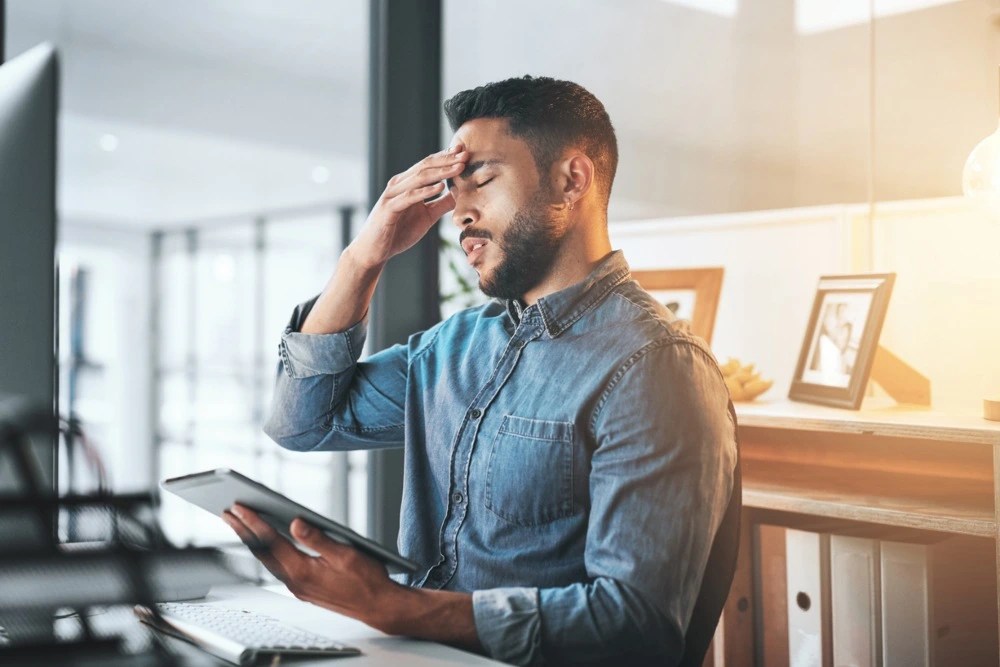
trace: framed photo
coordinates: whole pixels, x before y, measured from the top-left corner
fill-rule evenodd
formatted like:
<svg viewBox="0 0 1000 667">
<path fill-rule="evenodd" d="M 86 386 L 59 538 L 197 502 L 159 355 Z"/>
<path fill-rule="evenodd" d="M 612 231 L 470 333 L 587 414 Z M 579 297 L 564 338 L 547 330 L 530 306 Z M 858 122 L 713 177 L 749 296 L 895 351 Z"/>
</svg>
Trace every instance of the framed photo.
<svg viewBox="0 0 1000 667">
<path fill-rule="evenodd" d="M 862 401 L 877 347 L 895 276 L 888 274 L 821 276 L 789 395 L 789 399 L 858 410 Z"/>
<path fill-rule="evenodd" d="M 723 267 L 691 268 L 632 272 L 632 276 L 643 288 L 674 313 L 679 319 L 689 321 L 691 331 L 711 345 L 712 336 L 724 272 Z"/>
</svg>

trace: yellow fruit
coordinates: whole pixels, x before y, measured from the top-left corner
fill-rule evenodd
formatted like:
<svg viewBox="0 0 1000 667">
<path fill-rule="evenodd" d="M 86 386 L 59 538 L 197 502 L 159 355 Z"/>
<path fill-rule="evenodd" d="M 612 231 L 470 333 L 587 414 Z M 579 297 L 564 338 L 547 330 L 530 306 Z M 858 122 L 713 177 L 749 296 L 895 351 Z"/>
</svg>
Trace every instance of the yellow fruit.
<svg viewBox="0 0 1000 667">
<path fill-rule="evenodd" d="M 751 400 L 768 390 L 773 384 L 773 380 L 764 380 L 758 379 L 754 381 L 744 384 L 742 388 L 747 400 Z"/>
<path fill-rule="evenodd" d="M 733 358 L 729 358 L 725 365 L 720 366 L 720 369 L 724 377 L 728 377 L 736 372 L 740 369 L 740 363 L 738 359 Z"/>
<path fill-rule="evenodd" d="M 724 378 L 733 401 L 738 401 L 745 400 L 745 392 L 742 385 L 732 377 Z"/>
<path fill-rule="evenodd" d="M 755 371 L 755 364 L 742 365 L 739 359 L 730 356 L 726 363 L 719 366 L 730 394 L 733 401 L 749 401 L 768 390 L 773 384 L 773 380 L 766 380 L 761 377 L 760 373 Z"/>
</svg>

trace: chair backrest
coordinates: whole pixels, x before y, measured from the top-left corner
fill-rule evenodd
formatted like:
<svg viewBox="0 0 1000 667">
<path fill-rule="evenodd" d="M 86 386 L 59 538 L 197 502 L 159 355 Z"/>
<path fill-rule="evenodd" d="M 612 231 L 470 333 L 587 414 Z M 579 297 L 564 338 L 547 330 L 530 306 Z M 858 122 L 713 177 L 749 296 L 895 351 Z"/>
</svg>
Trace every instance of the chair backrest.
<svg viewBox="0 0 1000 667">
<path fill-rule="evenodd" d="M 728 596 L 734 576 L 739 548 L 742 502 L 742 480 L 738 438 L 736 434 L 737 453 L 732 492 L 724 515 L 713 541 L 702 582 L 685 637 L 685 649 L 678 667 L 701 667 L 712 640 Z"/>
</svg>

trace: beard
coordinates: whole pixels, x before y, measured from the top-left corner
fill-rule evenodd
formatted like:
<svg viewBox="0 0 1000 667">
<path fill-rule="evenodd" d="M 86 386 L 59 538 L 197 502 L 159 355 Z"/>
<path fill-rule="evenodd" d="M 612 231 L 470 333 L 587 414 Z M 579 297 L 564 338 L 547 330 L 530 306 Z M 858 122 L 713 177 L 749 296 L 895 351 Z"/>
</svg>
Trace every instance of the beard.
<svg viewBox="0 0 1000 667">
<path fill-rule="evenodd" d="M 531 201 L 517 212 L 498 243 L 501 254 L 499 262 L 490 275 L 480 275 L 479 288 L 487 296 L 502 299 L 518 299 L 541 282 L 547 276 L 554 262 L 565 233 L 549 211 L 541 190 Z"/>
</svg>

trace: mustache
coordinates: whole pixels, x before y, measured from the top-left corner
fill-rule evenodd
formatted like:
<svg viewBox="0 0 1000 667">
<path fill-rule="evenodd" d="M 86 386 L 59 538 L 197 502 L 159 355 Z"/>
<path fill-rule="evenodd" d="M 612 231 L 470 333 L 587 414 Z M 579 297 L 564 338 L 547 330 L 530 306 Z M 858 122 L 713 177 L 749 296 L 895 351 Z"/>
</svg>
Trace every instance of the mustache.
<svg viewBox="0 0 1000 667">
<path fill-rule="evenodd" d="M 459 239 L 459 244 L 461 245 L 463 241 L 469 238 L 480 238 L 491 241 L 493 240 L 492 234 L 485 230 L 479 230 L 471 228 L 466 228 L 461 233 Z"/>
</svg>

